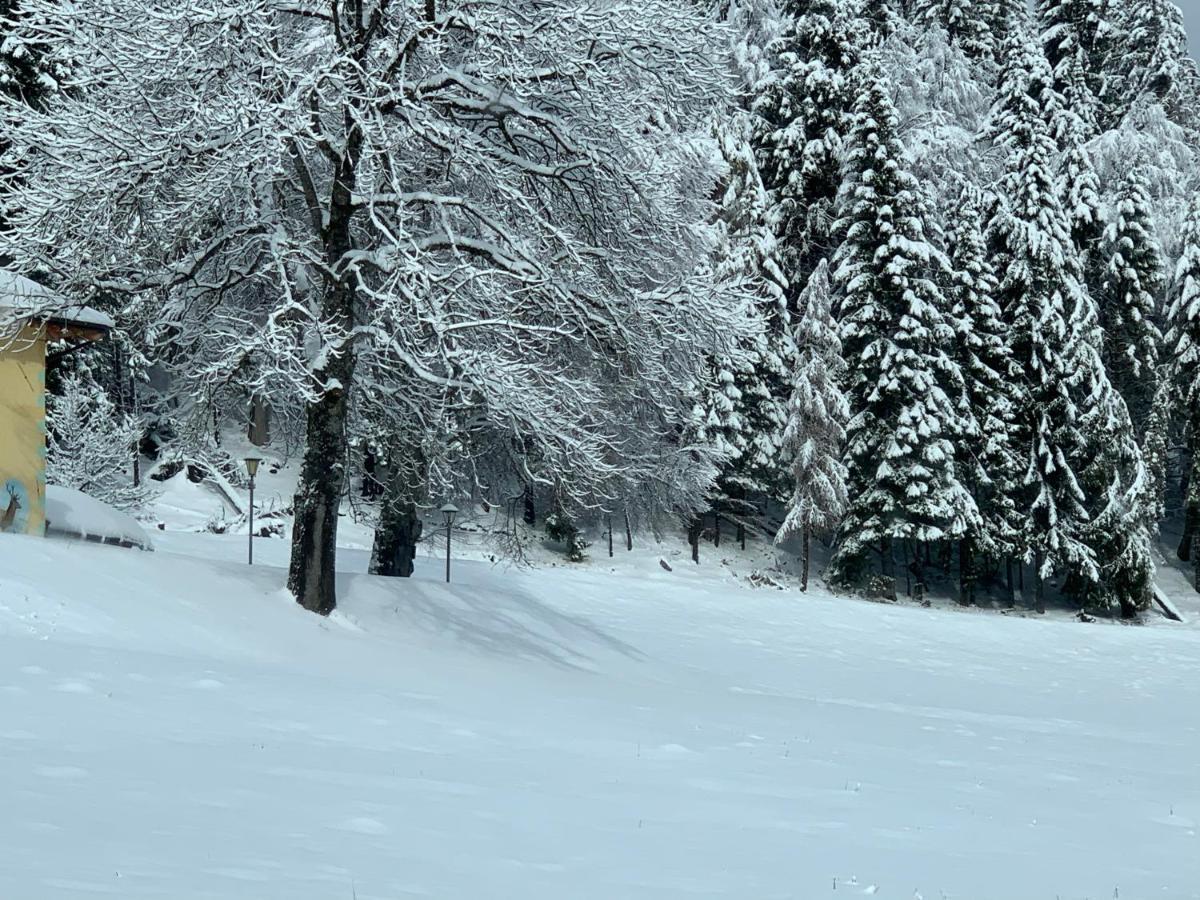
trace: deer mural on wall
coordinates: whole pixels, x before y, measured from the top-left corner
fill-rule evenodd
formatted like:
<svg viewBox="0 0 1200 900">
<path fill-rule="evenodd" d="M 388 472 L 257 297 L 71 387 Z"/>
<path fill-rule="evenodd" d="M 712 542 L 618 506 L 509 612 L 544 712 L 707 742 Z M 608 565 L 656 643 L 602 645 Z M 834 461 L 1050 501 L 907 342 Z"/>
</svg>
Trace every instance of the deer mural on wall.
<svg viewBox="0 0 1200 900">
<path fill-rule="evenodd" d="M 5 486 L 8 498 L 6 507 L 0 518 L 0 533 L 14 531 L 16 517 L 22 506 L 17 494 L 17 486 L 11 481 Z M 4 498 L 0 497 L 0 503 Z"/>
</svg>

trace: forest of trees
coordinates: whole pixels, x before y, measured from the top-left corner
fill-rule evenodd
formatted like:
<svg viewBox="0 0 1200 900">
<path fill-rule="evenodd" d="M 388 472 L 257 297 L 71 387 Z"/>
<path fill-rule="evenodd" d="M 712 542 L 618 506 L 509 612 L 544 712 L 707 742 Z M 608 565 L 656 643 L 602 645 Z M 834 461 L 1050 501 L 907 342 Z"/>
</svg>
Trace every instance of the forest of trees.
<svg viewBox="0 0 1200 900">
<path fill-rule="evenodd" d="M 301 459 L 288 587 L 308 610 L 331 612 L 338 513 L 370 457 L 381 483 L 374 566 L 380 574 L 408 574 L 423 511 L 462 496 L 571 537 L 588 528 L 684 527 L 697 543 L 705 515 L 798 541 L 807 587 L 813 542 L 830 542 L 829 582 L 895 597 L 897 580 L 944 580 L 967 605 L 985 590 L 1044 609 L 1050 593 L 1084 609 L 1133 618 L 1152 601 L 1154 545 L 1165 522 L 1182 531 L 1179 557 L 1200 561 L 1200 80 L 1178 7 L 1164 0 L 889 0 L 492 0 L 177 0 L 165 5 L 122 0 L 0 2 L 0 260 L 117 318 L 119 354 L 76 364 L 55 385 L 62 478 L 104 480 L 95 469 L 130 445 L 201 461 L 239 477 L 220 436 L 269 408 L 274 444 Z"/>
</svg>

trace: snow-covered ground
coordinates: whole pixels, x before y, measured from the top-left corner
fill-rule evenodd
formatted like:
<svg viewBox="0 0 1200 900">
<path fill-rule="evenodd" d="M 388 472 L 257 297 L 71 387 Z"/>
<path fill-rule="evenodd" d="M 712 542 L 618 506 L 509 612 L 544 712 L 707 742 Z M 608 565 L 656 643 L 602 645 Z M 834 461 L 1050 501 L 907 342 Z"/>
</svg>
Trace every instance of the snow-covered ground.
<svg viewBox="0 0 1200 900">
<path fill-rule="evenodd" d="M 7 535 L 0 542 L 0 897 L 27 900 L 67 898 L 464 898 L 662 900 L 695 896 L 811 900 L 860 896 L 966 900 L 1180 900 L 1200 895 L 1200 631 L 1186 626 L 1127 627 L 876 605 L 827 595 L 751 588 L 718 565 L 659 567 L 660 547 L 578 568 L 515 570 L 462 559 L 448 588 L 437 563 L 424 561 L 415 580 L 382 580 L 348 572 L 340 581 L 342 609 L 327 621 L 300 611 L 282 592 L 285 541 L 260 541 L 254 570 L 243 565 L 244 536 L 157 533 L 155 554 Z M 365 551 L 345 551 L 347 570 L 364 568 Z"/>
</svg>

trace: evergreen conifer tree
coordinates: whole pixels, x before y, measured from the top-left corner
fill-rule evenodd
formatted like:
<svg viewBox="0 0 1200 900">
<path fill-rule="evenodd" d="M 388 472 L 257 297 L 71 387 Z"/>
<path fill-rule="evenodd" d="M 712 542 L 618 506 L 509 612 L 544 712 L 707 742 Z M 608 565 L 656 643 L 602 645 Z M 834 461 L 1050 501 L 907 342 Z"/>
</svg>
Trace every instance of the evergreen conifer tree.
<svg viewBox="0 0 1200 900">
<path fill-rule="evenodd" d="M 920 185 L 904 167 L 904 150 L 897 132 L 899 124 L 886 81 L 876 65 L 864 66 L 854 113 L 838 229 L 845 239 L 836 255 L 836 281 L 841 297 L 840 320 L 845 357 L 850 368 L 848 390 L 851 418 L 848 428 L 848 505 L 834 562 L 835 576 L 849 582 L 864 574 L 870 551 L 881 549 L 886 575 L 895 540 L 925 544 L 958 540 L 980 527 L 975 501 L 959 480 L 953 443 L 966 429 L 958 402 L 965 389 L 961 372 L 947 351 L 954 339 L 946 317 L 947 304 L 939 285 L 949 265 L 928 239 L 930 213 Z M 922 582 L 919 552 L 916 556 L 918 581 Z"/>
<path fill-rule="evenodd" d="M 832 234 L 835 202 L 841 180 L 842 144 L 853 99 L 851 77 L 868 37 L 853 0 L 792 0 L 784 6 L 789 20 L 774 47 L 776 77 L 764 83 L 753 110 L 756 118 L 755 147 L 762 180 L 772 198 L 772 224 L 779 244 L 784 273 L 792 286 L 788 305 L 792 307 L 821 259 L 829 258 L 836 246 Z"/>
<path fill-rule="evenodd" d="M 1103 254 L 1106 276 L 1098 299 L 1105 336 L 1105 360 L 1111 379 L 1128 406 L 1135 433 L 1145 435 L 1157 388 L 1161 335 L 1155 320 L 1164 279 L 1163 262 L 1151 219 L 1151 202 L 1144 185 L 1144 175 L 1139 169 L 1133 171 L 1120 191 L 1104 235 Z"/>
<path fill-rule="evenodd" d="M 993 46 L 993 53 L 997 62 L 1002 62 L 1000 56 L 1005 44 L 1021 30 L 1027 26 L 1030 18 L 1030 13 L 1027 0 L 977 0 L 978 14 L 986 23 Z"/>
<path fill-rule="evenodd" d="M 714 272 L 717 280 L 745 283 L 748 295 L 756 301 L 755 314 L 762 317 L 766 328 L 736 353 L 714 359 L 711 387 L 700 397 L 695 413 L 697 438 L 715 447 L 725 461 L 713 500 L 717 512 L 729 512 L 740 519 L 755 512 L 755 496 L 781 497 L 785 478 L 778 458 L 786 419 L 786 401 L 794 352 L 789 331 L 789 316 L 786 304 L 787 281 L 781 269 L 775 237 L 767 220 L 768 202 L 748 139 L 744 119 L 736 118 L 718 123 L 716 135 L 728 168 L 717 224 L 719 233 Z"/>
<path fill-rule="evenodd" d="M 1070 368 L 1070 310 L 1082 303 L 1083 290 L 1071 239 L 1069 220 L 1059 200 L 1055 166 L 1056 149 L 1043 114 L 1044 84 L 1049 73 L 1045 56 L 1023 40 L 1009 41 L 993 127 L 997 141 L 1007 152 L 1006 171 L 988 229 L 988 240 L 1002 278 L 997 293 L 1012 334 L 1013 358 L 1026 377 L 1029 393 L 1017 419 L 1018 446 L 1025 456 L 1024 489 L 1017 503 L 1026 518 L 1024 540 L 1035 556 L 1039 606 L 1042 602 L 1042 580 L 1054 572 L 1072 568 L 1099 577 L 1095 557 L 1082 539 L 1088 518 L 1076 468 L 1083 446 L 1072 387 L 1078 376 Z"/>
<path fill-rule="evenodd" d="M 1182 251 L 1172 279 L 1168 318 L 1169 327 L 1167 341 L 1172 368 L 1171 376 L 1179 395 L 1179 416 L 1186 430 L 1190 461 L 1185 470 L 1184 484 L 1185 510 L 1184 532 L 1177 554 L 1182 561 L 1194 561 L 1196 568 L 1196 584 L 1200 589 L 1200 548 L 1194 545 L 1200 537 L 1200 454 L 1197 439 L 1200 434 L 1200 194 L 1195 194 L 1192 199 L 1182 232 Z"/>
<path fill-rule="evenodd" d="M 968 604 L 972 598 L 980 555 L 996 560 L 1022 556 L 1022 521 L 1013 499 L 1019 494 L 1023 471 L 1015 443 L 1015 419 L 1024 402 L 1021 379 L 1007 342 L 1009 330 L 996 299 L 998 281 L 983 235 L 983 199 L 975 189 L 966 188 L 955 208 L 955 223 L 949 235 L 951 270 L 951 321 L 955 330 L 955 359 L 961 369 L 965 384 L 966 419 L 979 425 L 967 435 L 959 454 L 963 480 L 975 499 L 982 518 L 980 532 L 967 535 L 960 544 L 961 600 Z"/>
<path fill-rule="evenodd" d="M 716 513 L 727 512 L 741 519 L 755 513 L 758 496 L 781 497 L 786 480 L 779 457 L 793 355 L 786 298 L 788 283 L 779 260 L 779 246 L 768 218 L 771 203 L 762 182 L 751 141 L 753 131 L 748 110 L 737 108 L 716 118 L 713 133 L 726 166 L 716 223 L 715 277 L 722 282 L 743 282 L 766 326 L 747 347 L 713 360 L 712 379 L 697 401 L 694 417 L 698 439 L 715 446 L 725 460 L 712 498 Z M 765 41 L 775 28 L 767 5 L 758 0 L 742 0 L 719 11 L 730 27 L 744 96 L 748 96 L 758 81 L 769 77 Z"/>
<path fill-rule="evenodd" d="M 1126 614 L 1135 611 L 1148 600 L 1150 570 L 1147 537 L 1140 514 L 1146 485 L 1145 471 L 1125 405 L 1109 381 L 1100 357 L 1102 335 L 1095 305 L 1084 284 L 1080 255 L 1071 236 L 1071 219 L 1064 207 L 1064 189 L 1055 164 L 1057 149 L 1043 107 L 1047 60 L 1035 47 L 1018 41 L 1011 43 L 994 132 L 1007 153 L 1006 171 L 999 188 L 1000 198 L 989 226 L 989 241 L 1003 275 L 998 294 L 1011 329 L 1015 360 L 1023 370 L 1029 393 L 1017 421 L 1019 440 L 1028 457 L 1021 505 L 1027 516 L 1026 538 L 1035 558 L 1037 609 L 1044 610 L 1043 582 L 1055 573 L 1065 576 L 1066 589 L 1082 604 L 1109 608 L 1118 603 Z"/>
<path fill-rule="evenodd" d="M 1095 123 L 1098 102 L 1105 92 L 1104 65 L 1106 42 L 1110 36 L 1106 0 L 1037 0 L 1036 6 L 1043 50 L 1050 64 L 1056 91 L 1066 99 L 1069 106 L 1087 122 Z"/>
<path fill-rule="evenodd" d="M 939 26 L 945 30 L 952 41 L 958 43 L 968 57 L 975 59 L 995 59 L 996 47 L 986 0 L 913 0 L 910 16 L 915 24 L 927 28 Z"/>
<path fill-rule="evenodd" d="M 57 89 L 59 80 L 66 74 L 60 64 L 51 63 L 46 57 L 44 45 L 18 40 L 0 40 L 0 92 L 27 105 L 36 106 L 41 104 L 46 95 Z M 23 14 L 20 0 L 0 0 L 0 34 L 8 35 L 16 32 L 16 24 Z"/>
<path fill-rule="evenodd" d="M 1113 17 L 1116 25 L 1115 49 L 1109 67 L 1111 74 L 1108 100 L 1116 116 L 1121 116 L 1140 99 L 1150 97 L 1158 100 L 1177 120 L 1195 112 L 1184 109 L 1195 104 L 1196 68 L 1190 56 L 1188 35 L 1180 7 L 1170 0 L 1115 0 Z"/>
<path fill-rule="evenodd" d="M 0 93 L 6 98 L 37 109 L 43 104 L 47 95 L 58 89 L 59 81 L 68 73 L 63 64 L 48 61 L 44 45 L 15 39 L 18 24 L 23 14 L 20 0 L 0 0 Z M 13 200 L 0 196 L 0 230 L 3 230 L 6 217 L 4 204 Z M 4 135 L 0 133 L 0 156 L 4 153 L 8 144 Z M 13 170 L 0 162 L 0 177 Z M 0 264 L 7 258 L 0 252 Z"/>
<path fill-rule="evenodd" d="M 846 507 L 846 468 L 841 459 L 849 413 L 842 387 L 846 366 L 841 354 L 841 343 L 832 314 L 832 292 L 828 263 L 822 260 L 801 295 L 794 338 L 798 350 L 783 445 L 791 461 L 792 490 L 787 517 L 777 537 L 777 541 L 799 533 L 802 543 L 802 590 L 807 590 L 810 565 L 811 535 L 836 528 Z"/>
</svg>

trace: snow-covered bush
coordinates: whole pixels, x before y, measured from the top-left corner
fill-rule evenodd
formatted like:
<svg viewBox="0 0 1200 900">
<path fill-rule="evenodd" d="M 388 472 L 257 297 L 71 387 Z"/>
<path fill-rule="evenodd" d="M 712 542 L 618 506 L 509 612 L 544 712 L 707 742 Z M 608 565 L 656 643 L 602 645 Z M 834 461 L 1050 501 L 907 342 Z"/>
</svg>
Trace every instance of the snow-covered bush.
<svg viewBox="0 0 1200 900">
<path fill-rule="evenodd" d="M 49 395 L 47 404 L 48 436 L 47 479 L 50 484 L 76 489 L 117 508 L 128 510 L 138 507 L 148 496 L 147 488 L 133 483 L 132 466 L 142 428 L 136 418 L 118 410 L 104 389 L 86 374 L 72 374 L 61 380 L 60 393 Z"/>
</svg>

